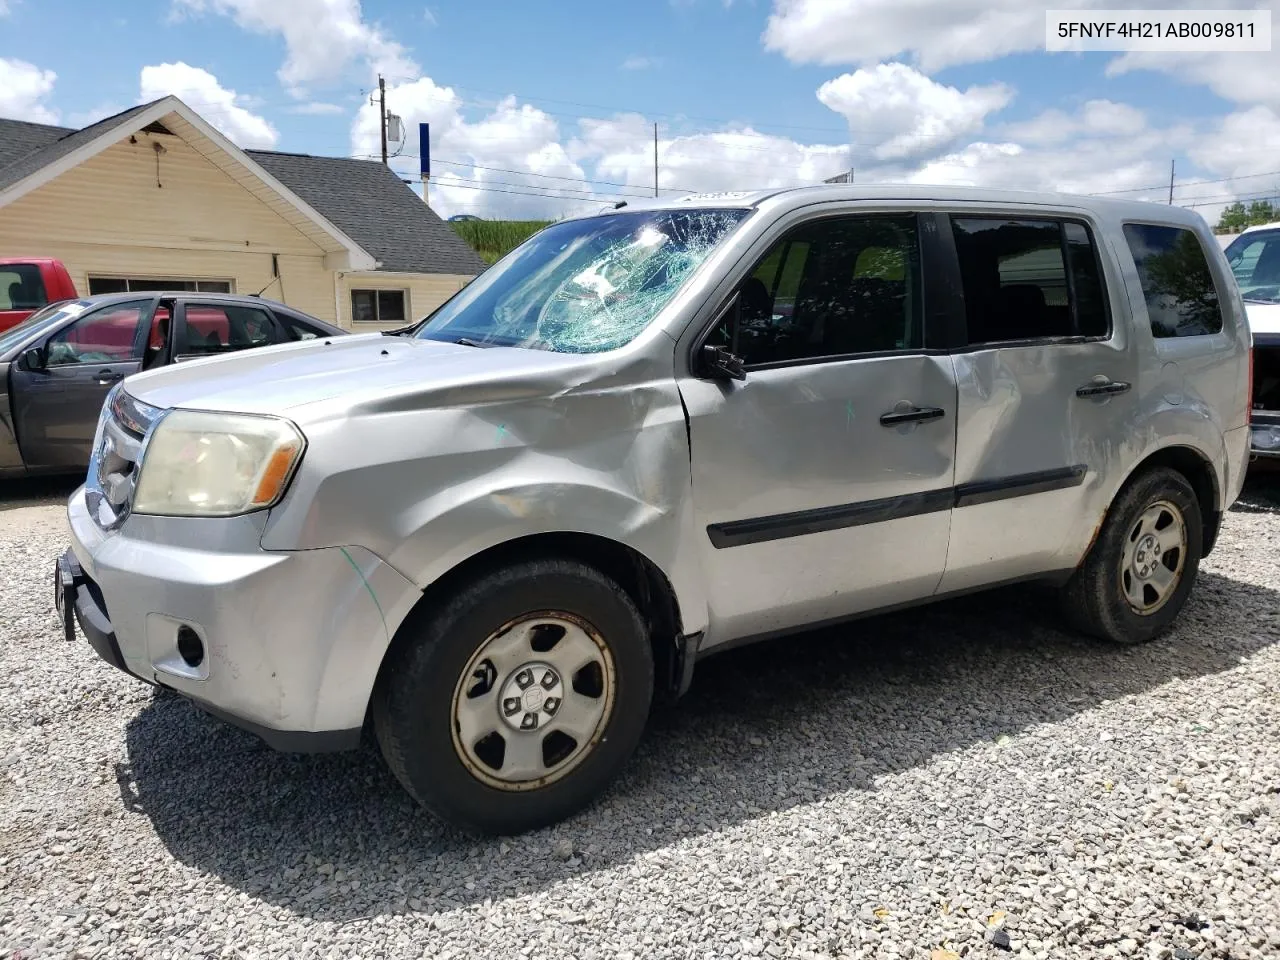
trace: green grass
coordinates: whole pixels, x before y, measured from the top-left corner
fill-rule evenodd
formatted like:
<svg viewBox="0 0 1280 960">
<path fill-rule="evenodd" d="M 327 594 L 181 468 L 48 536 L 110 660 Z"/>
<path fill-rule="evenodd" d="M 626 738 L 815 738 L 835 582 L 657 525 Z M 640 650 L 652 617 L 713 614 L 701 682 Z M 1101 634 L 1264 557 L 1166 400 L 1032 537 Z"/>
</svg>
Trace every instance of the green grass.
<svg viewBox="0 0 1280 960">
<path fill-rule="evenodd" d="M 472 246 L 487 264 L 492 264 L 536 232 L 548 225 L 551 221 L 511 221 L 477 220 L 473 221 L 456 221 L 448 223 L 468 244 Z"/>
</svg>

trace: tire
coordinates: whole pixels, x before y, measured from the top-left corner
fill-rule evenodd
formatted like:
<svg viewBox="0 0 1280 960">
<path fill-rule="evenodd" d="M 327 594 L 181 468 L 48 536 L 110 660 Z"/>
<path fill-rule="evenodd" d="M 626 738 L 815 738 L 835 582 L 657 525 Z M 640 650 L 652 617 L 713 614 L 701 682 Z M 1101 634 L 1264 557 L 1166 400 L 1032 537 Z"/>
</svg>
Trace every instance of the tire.
<svg viewBox="0 0 1280 960">
<path fill-rule="evenodd" d="M 595 569 L 573 560 L 549 559 L 524 562 L 486 574 L 458 591 L 437 608 L 420 610 L 407 622 L 383 668 L 373 704 L 374 729 L 386 763 L 407 791 L 437 817 L 466 831 L 485 834 L 519 833 L 561 820 L 592 802 L 618 774 L 641 739 L 653 695 L 653 656 L 644 622 L 625 590 Z M 545 776 L 523 775 L 518 759 L 525 760 L 525 769 L 545 769 Z M 479 737 L 478 732 L 491 724 L 503 745 L 499 748 L 493 734 Z M 518 726 L 533 717 L 532 734 Z M 572 718 L 578 731 L 563 732 Z M 579 670 L 572 665 L 596 657 Z"/>
<path fill-rule="evenodd" d="M 1114 499 L 1091 550 L 1062 591 L 1064 614 L 1075 628 L 1100 639 L 1128 645 L 1146 642 L 1164 633 L 1182 610 L 1196 578 L 1203 545 L 1203 519 L 1195 492 L 1183 474 L 1162 466 L 1145 471 L 1129 482 Z M 1184 532 L 1180 558 L 1168 552 L 1142 550 L 1154 530 L 1150 525 L 1138 530 L 1145 518 L 1155 516 L 1176 522 L 1179 514 Z M 1158 563 L 1174 580 L 1161 592 L 1157 590 L 1165 575 L 1155 568 Z M 1158 532 L 1161 540 L 1175 537 L 1168 526 Z M 1149 606 L 1141 613 L 1131 598 Z M 1149 570 L 1150 577 L 1138 575 Z"/>
</svg>

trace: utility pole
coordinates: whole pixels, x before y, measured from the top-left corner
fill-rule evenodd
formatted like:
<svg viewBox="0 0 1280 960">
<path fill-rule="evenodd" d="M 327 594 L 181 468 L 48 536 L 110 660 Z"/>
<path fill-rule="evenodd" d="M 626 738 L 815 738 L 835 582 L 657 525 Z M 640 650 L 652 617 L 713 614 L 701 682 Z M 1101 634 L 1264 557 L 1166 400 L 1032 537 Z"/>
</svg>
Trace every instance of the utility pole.
<svg viewBox="0 0 1280 960">
<path fill-rule="evenodd" d="M 388 166 L 387 122 L 385 80 L 379 73 L 379 100 L 381 144 L 381 155 L 383 164 Z"/>
<path fill-rule="evenodd" d="M 1176 158 L 1171 161 L 1171 169 L 1168 204 L 1173 205 L 1174 183 L 1175 171 L 1176 167 Z"/>
<path fill-rule="evenodd" d="M 654 124 L 654 194 L 655 198 L 659 196 L 658 175 L 658 125 L 656 121 Z"/>
</svg>

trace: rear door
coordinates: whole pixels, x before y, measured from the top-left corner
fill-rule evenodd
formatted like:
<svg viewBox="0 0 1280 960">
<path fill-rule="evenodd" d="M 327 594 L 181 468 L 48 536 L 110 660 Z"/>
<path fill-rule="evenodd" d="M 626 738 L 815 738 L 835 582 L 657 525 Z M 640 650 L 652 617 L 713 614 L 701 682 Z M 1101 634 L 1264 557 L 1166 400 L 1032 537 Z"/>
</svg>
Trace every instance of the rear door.
<svg viewBox="0 0 1280 960">
<path fill-rule="evenodd" d="M 149 320 L 155 303 L 152 299 L 118 302 L 85 312 L 71 323 L 45 338 L 46 369 L 29 371 L 21 360 L 10 366 L 11 399 L 17 436 L 24 463 L 29 467 L 79 469 L 87 465 L 98 416 L 107 393 L 115 383 L 140 369 L 145 325 Z"/>
<path fill-rule="evenodd" d="M 689 415 L 693 496 L 712 617 L 707 643 L 791 628 L 928 596 L 934 592 L 944 568 L 951 506 L 956 398 L 950 357 L 928 348 L 921 229 L 933 219 L 907 212 L 813 217 L 782 232 L 748 267 L 737 287 L 737 309 L 728 322 L 712 328 L 708 342 L 735 350 L 745 361 L 746 379 L 736 382 L 685 376 L 678 384 Z"/>
<path fill-rule="evenodd" d="M 1100 255 L 1098 232 L 1087 220 L 1059 216 L 952 213 L 944 237 L 954 244 L 964 302 L 954 357 L 958 389 L 956 501 L 945 573 L 938 591 L 943 593 L 1073 567 L 1098 520 L 1091 491 L 1124 461 L 1124 448 L 1133 433 L 1137 409 L 1137 360 L 1130 327 L 1111 318 L 1124 316 L 1125 288 Z"/>
<path fill-rule="evenodd" d="M 281 342 L 281 334 L 268 309 L 224 302 L 192 300 L 178 301 L 175 345 L 176 359 L 181 360 L 225 354 Z"/>
</svg>

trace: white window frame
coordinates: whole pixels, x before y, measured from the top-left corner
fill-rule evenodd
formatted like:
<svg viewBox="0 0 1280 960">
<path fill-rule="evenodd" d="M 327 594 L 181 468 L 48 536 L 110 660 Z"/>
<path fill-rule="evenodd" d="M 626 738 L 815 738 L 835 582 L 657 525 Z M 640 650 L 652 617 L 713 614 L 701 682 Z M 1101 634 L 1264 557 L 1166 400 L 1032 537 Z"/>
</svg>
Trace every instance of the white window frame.
<svg viewBox="0 0 1280 960">
<path fill-rule="evenodd" d="M 143 282 L 151 284 L 164 283 L 180 284 L 191 283 L 198 285 L 195 291 L 183 291 L 188 293 L 233 294 L 237 293 L 235 279 L 227 277 L 215 277 L 123 275 L 89 274 L 86 278 L 91 285 L 94 280 L 112 281 L 117 282 L 122 281 L 126 283 L 126 292 L 137 292 L 141 293 L 156 292 L 152 290 L 133 290 L 129 285 L 134 282 Z M 199 289 L 200 284 L 227 284 L 228 290 L 207 290 Z"/>
</svg>

